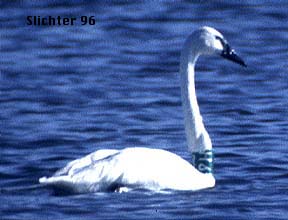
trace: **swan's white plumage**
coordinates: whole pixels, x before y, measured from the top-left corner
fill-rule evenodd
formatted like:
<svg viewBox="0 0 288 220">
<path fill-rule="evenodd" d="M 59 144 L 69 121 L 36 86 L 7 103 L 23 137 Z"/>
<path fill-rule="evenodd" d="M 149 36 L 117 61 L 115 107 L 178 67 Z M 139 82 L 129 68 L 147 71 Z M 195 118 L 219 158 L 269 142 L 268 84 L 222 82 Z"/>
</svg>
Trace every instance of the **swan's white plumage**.
<svg viewBox="0 0 288 220">
<path fill-rule="evenodd" d="M 140 188 L 154 190 L 172 189 L 177 190 L 197 190 L 215 186 L 215 180 L 212 174 L 205 174 L 201 173 L 190 164 L 177 155 L 167 151 L 159 149 L 139 148 L 127 148 L 122 150 L 100 150 L 85 157 L 71 162 L 64 168 L 57 173 L 52 177 L 48 178 L 44 177 L 40 179 L 41 183 L 52 185 L 56 187 L 76 193 L 116 190 L 121 187 L 136 188 Z"/>
<path fill-rule="evenodd" d="M 81 193 L 116 190 L 134 188 L 139 188 L 153 190 L 173 189 L 174 190 L 197 190 L 212 187 L 216 184 L 212 173 L 201 173 L 191 164 L 175 154 L 160 149 L 138 148 L 127 148 L 122 150 L 99 150 L 84 157 L 71 162 L 65 167 L 57 172 L 50 178 L 43 177 L 39 180 L 41 184 L 49 185 L 67 191 L 77 193 Z M 239 58 L 229 46 L 221 34 L 215 29 L 208 27 L 202 27 L 191 34 L 187 39 L 181 52 L 180 64 L 181 92 L 184 113 L 186 137 L 189 151 L 193 153 L 202 153 L 207 151 L 211 152 L 212 146 L 211 141 L 202 121 L 196 96 L 194 77 L 194 67 L 198 57 L 202 54 L 212 54 L 217 53 L 226 58 L 245 66 L 244 61 Z"/>
</svg>

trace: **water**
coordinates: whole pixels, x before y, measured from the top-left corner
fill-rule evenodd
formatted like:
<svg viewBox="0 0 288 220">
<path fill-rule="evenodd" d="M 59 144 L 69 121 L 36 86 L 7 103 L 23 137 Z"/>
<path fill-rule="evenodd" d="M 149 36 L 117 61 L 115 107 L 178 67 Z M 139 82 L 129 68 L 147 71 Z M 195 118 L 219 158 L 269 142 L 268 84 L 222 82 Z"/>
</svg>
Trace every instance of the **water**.
<svg viewBox="0 0 288 220">
<path fill-rule="evenodd" d="M 111 1 L 107 3 L 85 3 L 81 1 L 65 1 L 60 4 L 51 1 L 32 3 L 28 1 L 1 1 L 1 45 L 0 106 L 1 110 L 0 163 L 0 192 L 1 196 L 0 215 L 2 219 L 149 219 L 286 219 L 288 212 L 287 184 L 288 180 L 287 155 L 288 106 L 287 67 L 288 34 L 287 21 L 287 1 L 226 1 L 165 2 Z M 137 191 L 119 194 L 113 193 L 61 196 L 55 196 L 49 189 L 38 187 L 38 178 L 49 175 L 70 161 L 98 149 L 138 146 L 162 148 L 176 153 L 189 160 L 191 155 L 186 151 L 178 72 L 180 49 L 188 34 L 203 24 L 212 26 L 220 30 L 250 67 L 244 68 L 216 57 L 201 57 L 197 66 L 197 94 L 206 127 L 212 139 L 216 157 L 215 166 L 216 188 L 195 192 L 175 192 L 164 194 Z M 25 24 L 27 15 L 56 16 L 95 16 L 96 24 L 92 26 L 31 27 Z"/>
</svg>

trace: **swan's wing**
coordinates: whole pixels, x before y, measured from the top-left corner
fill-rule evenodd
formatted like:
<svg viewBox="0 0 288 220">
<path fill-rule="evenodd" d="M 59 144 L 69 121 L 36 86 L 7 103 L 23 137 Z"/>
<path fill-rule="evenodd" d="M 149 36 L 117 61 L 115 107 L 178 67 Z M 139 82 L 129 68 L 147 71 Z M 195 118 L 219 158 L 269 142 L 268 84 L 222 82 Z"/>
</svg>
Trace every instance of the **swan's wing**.
<svg viewBox="0 0 288 220">
<path fill-rule="evenodd" d="M 68 163 L 65 167 L 57 171 L 56 172 L 53 176 L 60 176 L 73 175 L 73 173 L 77 170 L 81 169 L 95 163 L 97 161 L 105 158 L 118 153 L 119 152 L 118 150 L 110 149 L 102 149 L 104 150 L 99 150 L 92 153 L 82 158 L 77 159 Z"/>
<path fill-rule="evenodd" d="M 111 186 L 111 182 L 117 182 L 117 179 L 122 177 L 117 177 L 112 180 L 107 175 L 106 169 L 112 168 L 108 164 L 119 154 L 119 150 L 99 150 L 81 158 L 73 161 L 69 163 L 63 168 L 58 171 L 51 177 L 43 177 L 38 180 L 42 184 L 51 186 L 59 192 L 78 193 L 92 192 L 108 190 Z"/>
</svg>

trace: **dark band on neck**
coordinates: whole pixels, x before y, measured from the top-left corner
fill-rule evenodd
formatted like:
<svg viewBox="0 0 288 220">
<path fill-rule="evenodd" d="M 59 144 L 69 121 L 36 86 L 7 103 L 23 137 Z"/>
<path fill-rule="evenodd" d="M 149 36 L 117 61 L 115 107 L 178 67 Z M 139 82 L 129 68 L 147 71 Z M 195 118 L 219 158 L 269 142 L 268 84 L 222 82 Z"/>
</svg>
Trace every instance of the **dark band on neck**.
<svg viewBox="0 0 288 220">
<path fill-rule="evenodd" d="M 213 164 L 214 156 L 212 150 L 206 150 L 202 152 L 192 152 L 192 163 L 196 169 L 203 173 L 213 173 Z"/>
</svg>

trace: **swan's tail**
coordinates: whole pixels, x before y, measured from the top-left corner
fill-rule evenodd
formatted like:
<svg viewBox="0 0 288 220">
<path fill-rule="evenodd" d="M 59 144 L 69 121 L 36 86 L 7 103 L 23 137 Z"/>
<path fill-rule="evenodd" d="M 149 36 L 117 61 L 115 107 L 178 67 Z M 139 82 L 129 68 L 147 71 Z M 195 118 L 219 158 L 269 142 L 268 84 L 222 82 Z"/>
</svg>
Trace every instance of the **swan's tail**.
<svg viewBox="0 0 288 220">
<path fill-rule="evenodd" d="M 39 183 L 46 186 L 51 187 L 52 187 L 57 193 L 62 194 L 81 193 L 82 192 L 81 188 L 77 187 L 73 184 L 73 182 L 69 176 L 57 176 L 53 177 L 43 177 L 39 179 Z"/>
<path fill-rule="evenodd" d="M 71 182 L 70 178 L 67 176 L 58 176 L 56 177 L 52 177 L 46 178 L 48 177 L 43 177 L 39 179 L 39 183 L 45 185 L 54 185 L 66 182 Z"/>
</svg>

